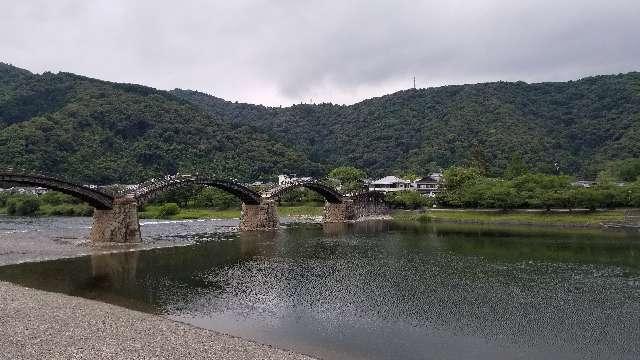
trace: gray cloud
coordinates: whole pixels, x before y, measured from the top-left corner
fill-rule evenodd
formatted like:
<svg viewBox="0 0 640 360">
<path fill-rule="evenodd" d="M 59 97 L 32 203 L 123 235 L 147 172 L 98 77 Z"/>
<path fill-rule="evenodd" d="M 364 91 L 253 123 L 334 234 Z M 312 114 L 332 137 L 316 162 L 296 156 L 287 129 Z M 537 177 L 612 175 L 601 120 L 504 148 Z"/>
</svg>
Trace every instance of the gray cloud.
<svg viewBox="0 0 640 360">
<path fill-rule="evenodd" d="M 227 99 L 266 104 L 288 104 L 304 101 L 348 103 L 409 87 L 414 74 L 420 87 L 497 80 L 549 81 L 572 79 L 589 75 L 640 70 L 640 2 L 636 0 L 480 0 L 420 1 L 394 0 L 284 0 L 186 1 L 180 2 L 111 0 L 97 1 L 75 0 L 41 1 L 16 1 L 3 4 L 0 14 L 0 60 L 35 71 L 70 71 L 107 80 L 139 83 L 164 89 L 178 87 L 202 90 Z"/>
</svg>

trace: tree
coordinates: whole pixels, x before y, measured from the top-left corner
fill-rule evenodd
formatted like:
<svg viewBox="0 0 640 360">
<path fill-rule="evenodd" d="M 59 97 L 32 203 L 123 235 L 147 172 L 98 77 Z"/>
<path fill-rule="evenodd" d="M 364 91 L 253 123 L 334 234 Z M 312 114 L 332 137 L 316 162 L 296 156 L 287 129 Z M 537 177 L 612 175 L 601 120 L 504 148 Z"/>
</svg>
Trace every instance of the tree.
<svg viewBox="0 0 640 360">
<path fill-rule="evenodd" d="M 159 216 L 162 218 L 167 218 L 171 216 L 176 215 L 180 212 L 180 210 L 179 206 L 175 203 L 166 203 L 161 206 L 159 210 Z"/>
<path fill-rule="evenodd" d="M 500 180 L 495 182 L 491 188 L 486 192 L 485 197 L 486 201 L 484 205 L 491 208 L 497 208 L 505 210 L 516 208 L 521 202 L 517 193 L 510 182 Z"/>
<path fill-rule="evenodd" d="M 528 169 L 520 155 L 514 154 L 511 159 L 503 175 L 507 179 L 513 179 L 517 177 L 521 176 L 527 173 Z"/>
<path fill-rule="evenodd" d="M 627 205 L 629 206 L 636 207 L 640 207 L 640 178 L 633 183 L 628 186 L 626 190 L 627 200 Z"/>
<path fill-rule="evenodd" d="M 40 196 L 40 201 L 45 204 L 54 205 L 58 205 L 66 203 L 69 204 L 78 204 L 82 202 L 78 198 L 68 195 L 55 191 L 48 191 Z"/>
<path fill-rule="evenodd" d="M 332 170 L 328 175 L 329 178 L 337 181 L 339 185 L 340 189 L 343 193 L 347 193 L 356 192 L 362 190 L 364 185 L 364 180 L 366 177 L 366 173 L 362 170 L 354 167 L 346 166 L 342 166 Z"/>
<path fill-rule="evenodd" d="M 187 208 L 189 203 L 199 192 L 201 188 L 194 186 L 188 186 L 176 189 L 161 194 L 153 200 L 153 203 L 161 204 L 164 203 L 176 203 L 180 207 Z"/>
<path fill-rule="evenodd" d="M 463 194 L 465 187 L 475 183 L 483 177 L 479 169 L 471 167 L 466 167 L 454 166 L 447 169 L 443 174 L 443 178 L 442 183 L 443 191 L 438 194 L 438 202 L 450 206 L 463 206 Z"/>
<path fill-rule="evenodd" d="M 604 194 L 601 192 L 593 188 L 579 188 L 575 190 L 576 202 L 577 207 L 583 207 L 588 209 L 591 211 L 596 211 L 597 207 L 602 205 L 604 200 Z"/>
<path fill-rule="evenodd" d="M 468 161 L 468 167 L 475 168 L 479 170 L 480 174 L 485 175 L 488 173 L 488 164 L 485 153 L 482 147 L 478 144 L 474 144 L 471 150 L 470 157 Z"/>
<path fill-rule="evenodd" d="M 633 159 L 628 159 L 617 162 L 617 168 L 618 178 L 623 181 L 635 181 L 640 175 L 640 158 L 631 158 Z"/>
<path fill-rule="evenodd" d="M 204 187 L 198 192 L 196 194 L 193 199 L 193 206 L 197 208 L 208 208 L 222 210 L 240 206 L 240 200 L 236 196 L 219 189 L 211 187 Z"/>
<path fill-rule="evenodd" d="M 401 191 L 393 192 L 386 194 L 385 199 L 387 203 L 396 208 L 409 209 L 416 209 L 431 205 L 433 203 L 432 200 L 421 194 L 415 191 L 403 190 L 405 191 Z"/>
<path fill-rule="evenodd" d="M 34 196 L 22 196 L 20 197 L 12 198 L 7 201 L 7 212 L 9 215 L 22 216 L 31 216 L 36 215 L 39 209 L 40 203 L 38 199 Z"/>
</svg>

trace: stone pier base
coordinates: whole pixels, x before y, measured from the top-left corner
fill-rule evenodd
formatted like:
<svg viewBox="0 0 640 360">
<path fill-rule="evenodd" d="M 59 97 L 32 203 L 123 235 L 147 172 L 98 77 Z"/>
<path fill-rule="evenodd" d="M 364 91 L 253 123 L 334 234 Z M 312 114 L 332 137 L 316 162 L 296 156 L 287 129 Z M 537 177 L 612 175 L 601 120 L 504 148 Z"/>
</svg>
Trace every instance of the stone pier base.
<svg viewBox="0 0 640 360">
<path fill-rule="evenodd" d="M 244 204 L 243 203 L 239 228 L 243 231 L 268 230 L 278 229 L 279 225 L 279 221 L 276 206 L 274 202 L 269 200 L 257 205 L 252 205 Z"/>
<path fill-rule="evenodd" d="M 335 223 L 348 221 L 356 218 L 353 200 L 345 200 L 341 203 L 332 203 L 326 202 L 324 207 L 324 211 L 323 222 L 328 223 Z"/>
<path fill-rule="evenodd" d="M 105 242 L 124 243 L 132 243 L 141 242 L 140 228 L 137 213 L 137 205 L 134 200 L 126 199 L 115 199 L 113 209 L 109 210 L 94 210 L 93 221 L 90 237 L 91 241 L 95 243 Z"/>
</svg>

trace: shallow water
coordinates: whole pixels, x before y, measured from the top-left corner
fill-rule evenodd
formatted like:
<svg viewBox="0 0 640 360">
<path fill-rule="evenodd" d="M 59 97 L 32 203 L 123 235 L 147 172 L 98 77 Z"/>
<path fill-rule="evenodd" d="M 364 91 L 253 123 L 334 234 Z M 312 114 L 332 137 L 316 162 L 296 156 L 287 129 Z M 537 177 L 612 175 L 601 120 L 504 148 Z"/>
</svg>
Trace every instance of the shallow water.
<svg viewBox="0 0 640 360">
<path fill-rule="evenodd" d="M 564 230 L 435 224 L 424 225 L 383 222 L 323 225 L 316 224 L 290 225 L 278 231 L 238 234 L 207 220 L 192 225 L 160 224 L 143 227 L 146 242 L 159 237 L 192 245 L 0 267 L 0 278 L 33 287 L 88 297 L 162 315 L 199 326 L 330 359 L 361 358 L 388 359 L 476 359 L 551 358 L 575 359 L 640 358 L 640 236 L 587 230 Z"/>
</svg>

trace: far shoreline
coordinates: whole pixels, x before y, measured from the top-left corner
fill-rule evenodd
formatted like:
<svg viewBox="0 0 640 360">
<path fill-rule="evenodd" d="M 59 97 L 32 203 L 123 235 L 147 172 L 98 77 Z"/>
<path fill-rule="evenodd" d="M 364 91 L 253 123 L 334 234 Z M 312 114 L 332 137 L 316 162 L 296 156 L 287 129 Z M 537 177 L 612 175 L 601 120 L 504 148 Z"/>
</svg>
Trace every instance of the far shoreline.
<svg viewBox="0 0 640 360">
<path fill-rule="evenodd" d="M 550 211 L 542 209 L 516 209 L 512 210 L 488 209 L 438 208 L 408 210 L 396 209 L 391 211 L 389 219 L 399 221 L 436 222 L 471 224 L 549 226 L 569 228 L 602 228 L 604 224 L 623 222 L 625 209 L 598 209 L 594 211 L 586 209 L 551 209 Z M 240 209 L 230 209 L 222 210 L 185 208 L 180 210 L 178 214 L 166 217 L 159 217 L 154 210 L 140 213 L 140 218 L 151 219 L 184 220 L 193 219 L 236 219 L 240 217 Z M 314 219 L 321 218 L 323 214 L 323 207 L 319 205 L 304 205 L 300 206 L 278 206 L 278 214 L 295 219 Z"/>
<path fill-rule="evenodd" d="M 550 226 L 564 228 L 602 228 L 606 224 L 612 224 L 621 223 L 624 219 L 624 214 L 627 209 L 599 209 L 595 210 L 581 209 L 513 209 L 509 210 L 493 209 L 438 208 L 430 209 L 393 209 L 387 219 L 396 221 L 435 222 L 443 223 L 509 225 L 540 226 Z M 162 205 L 149 205 L 139 212 L 139 218 L 147 220 L 192 220 L 215 219 L 227 220 L 240 218 L 241 212 L 240 208 L 233 208 L 221 210 L 217 209 L 195 208 L 180 208 L 177 214 L 161 216 L 159 211 Z M 282 216 L 298 220 L 321 220 L 324 211 L 323 206 L 318 204 L 304 204 L 291 206 L 278 206 L 277 211 Z M 64 215 L 58 215 L 62 217 L 69 217 Z"/>
</svg>

